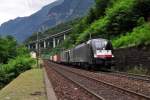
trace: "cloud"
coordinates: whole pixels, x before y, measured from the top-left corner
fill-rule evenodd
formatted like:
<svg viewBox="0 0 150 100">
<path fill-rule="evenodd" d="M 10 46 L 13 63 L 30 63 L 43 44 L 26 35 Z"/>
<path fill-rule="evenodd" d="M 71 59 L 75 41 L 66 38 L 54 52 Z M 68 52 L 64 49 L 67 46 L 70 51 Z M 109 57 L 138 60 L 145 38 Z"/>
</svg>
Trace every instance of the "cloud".
<svg viewBox="0 0 150 100">
<path fill-rule="evenodd" d="M 34 13 L 39 10 L 44 6 L 57 0 L 1 0 L 0 5 L 0 24 L 2 24 L 2 23 L 14 18 L 19 17 L 28 16 Z"/>
</svg>

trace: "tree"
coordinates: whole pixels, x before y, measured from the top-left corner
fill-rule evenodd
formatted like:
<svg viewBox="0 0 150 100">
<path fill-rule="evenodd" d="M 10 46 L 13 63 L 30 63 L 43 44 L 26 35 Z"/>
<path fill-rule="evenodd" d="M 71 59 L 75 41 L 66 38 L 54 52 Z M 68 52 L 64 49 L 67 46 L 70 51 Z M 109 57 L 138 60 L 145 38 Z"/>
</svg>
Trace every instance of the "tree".
<svg viewBox="0 0 150 100">
<path fill-rule="evenodd" d="M 87 17 L 86 18 L 86 23 L 89 24 L 90 24 L 95 21 L 96 17 L 95 13 L 93 8 L 91 8 Z"/>
<path fill-rule="evenodd" d="M 12 36 L 8 36 L 4 38 L 0 38 L 0 63 L 2 63 L 6 64 L 8 60 L 15 57 L 16 55 L 17 42 L 16 41 Z"/>
<path fill-rule="evenodd" d="M 105 11 L 108 6 L 110 6 L 110 1 L 115 1 L 113 0 L 95 0 L 96 5 L 95 6 L 95 11 L 96 19 L 99 19 L 100 17 L 105 15 Z"/>
</svg>

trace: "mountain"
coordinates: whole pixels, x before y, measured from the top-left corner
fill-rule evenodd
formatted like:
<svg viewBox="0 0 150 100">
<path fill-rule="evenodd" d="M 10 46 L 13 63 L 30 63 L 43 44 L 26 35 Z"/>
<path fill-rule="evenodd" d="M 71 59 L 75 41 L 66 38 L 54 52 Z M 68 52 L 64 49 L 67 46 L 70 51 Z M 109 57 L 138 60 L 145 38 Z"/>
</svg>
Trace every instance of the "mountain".
<svg viewBox="0 0 150 100">
<path fill-rule="evenodd" d="M 9 35 L 11 35 L 17 38 L 18 41 L 21 42 L 28 38 L 28 37 L 32 35 L 32 33 L 36 32 L 44 28 L 45 29 L 52 27 L 59 24 L 60 23 L 68 21 L 78 17 L 84 16 L 87 12 L 90 7 L 94 4 L 94 0 L 58 0 L 44 7 L 40 10 L 32 15 L 27 17 L 19 17 L 13 20 L 11 20 L 2 24 L 0 27 L 0 35 L 4 36 Z"/>
</svg>

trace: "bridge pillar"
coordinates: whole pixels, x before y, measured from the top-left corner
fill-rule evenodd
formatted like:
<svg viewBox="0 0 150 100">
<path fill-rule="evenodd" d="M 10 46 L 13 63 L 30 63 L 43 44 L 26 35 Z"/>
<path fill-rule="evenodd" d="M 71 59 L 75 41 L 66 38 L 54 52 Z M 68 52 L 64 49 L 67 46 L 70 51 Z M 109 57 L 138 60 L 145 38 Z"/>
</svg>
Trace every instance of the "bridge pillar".
<svg viewBox="0 0 150 100">
<path fill-rule="evenodd" d="M 57 39 L 53 38 L 53 48 L 57 47 L 56 46 L 56 40 Z"/>
<path fill-rule="evenodd" d="M 44 48 L 47 48 L 46 41 L 44 41 Z"/>
<path fill-rule="evenodd" d="M 57 45 L 59 45 L 60 41 L 61 40 L 57 39 Z"/>
<path fill-rule="evenodd" d="M 28 44 L 27 47 L 29 49 L 31 49 L 30 44 Z"/>
<path fill-rule="evenodd" d="M 64 34 L 64 41 L 66 38 L 66 34 Z"/>
<path fill-rule="evenodd" d="M 36 50 L 38 50 L 38 43 L 35 43 L 36 46 L 35 47 Z"/>
<path fill-rule="evenodd" d="M 39 44 L 39 49 L 43 48 L 42 47 L 41 41 Z"/>
<path fill-rule="evenodd" d="M 48 48 L 50 46 L 50 42 L 48 40 L 47 45 Z"/>
</svg>

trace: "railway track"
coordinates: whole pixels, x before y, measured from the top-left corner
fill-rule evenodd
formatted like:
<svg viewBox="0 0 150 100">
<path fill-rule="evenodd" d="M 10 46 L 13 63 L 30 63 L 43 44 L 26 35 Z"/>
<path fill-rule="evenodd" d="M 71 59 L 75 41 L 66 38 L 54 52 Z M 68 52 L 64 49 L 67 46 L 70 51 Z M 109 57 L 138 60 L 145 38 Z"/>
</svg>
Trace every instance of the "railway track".
<svg viewBox="0 0 150 100">
<path fill-rule="evenodd" d="M 54 68 L 52 68 L 54 71 L 66 79 L 72 82 L 77 85 L 77 86 L 87 92 L 84 93 L 87 93 L 91 95 L 92 96 L 94 96 L 94 99 L 89 99 L 92 100 L 105 100 L 105 99 L 95 93 L 96 92 L 91 91 L 86 87 L 78 82 L 74 81 L 74 80 L 69 78 L 65 75 L 63 74 L 59 71 Z M 47 65 L 47 64 L 46 63 L 46 65 Z"/>
<path fill-rule="evenodd" d="M 122 72 L 115 71 L 111 71 L 114 73 L 106 73 L 109 74 L 118 76 L 125 77 L 136 80 L 144 81 L 150 83 L 150 76 L 144 75 L 134 74 Z"/>
<path fill-rule="evenodd" d="M 98 99 L 101 100 L 106 100 L 104 98 L 99 95 L 96 95 L 98 94 L 90 90 L 86 87 L 78 82 L 72 79 L 67 77 L 68 76 L 64 74 L 54 68 L 55 71 L 60 74 L 67 79 L 70 80 L 77 85 L 86 91 L 90 94 L 94 96 Z"/>
<path fill-rule="evenodd" d="M 118 99 L 125 100 L 150 100 L 150 97 L 147 96 L 139 93 L 137 93 L 133 91 L 122 88 L 106 82 L 93 78 L 89 76 L 86 76 L 82 74 L 79 74 L 79 73 L 72 70 L 66 69 L 68 68 L 61 67 L 58 65 L 53 63 L 52 65 L 56 67 L 52 67 L 53 69 L 63 76 L 69 80 L 70 80 L 76 84 L 77 84 L 85 90 L 87 91 L 101 100 L 112 100 L 113 97 L 113 100 L 120 100 Z"/>
<path fill-rule="evenodd" d="M 150 83 L 150 76 L 146 75 L 142 75 L 129 73 L 122 72 L 109 70 L 104 70 L 107 72 L 103 72 L 89 71 L 91 72 L 100 74 L 99 73 L 101 74 L 102 73 L 116 76 L 127 77 L 127 78 L 136 80 L 143 81 Z M 71 66 L 74 68 L 76 67 Z"/>
</svg>

